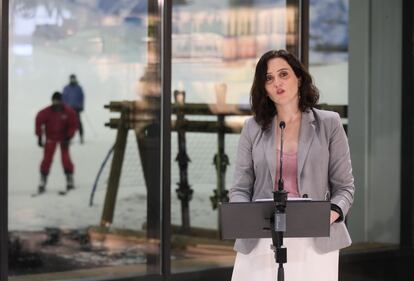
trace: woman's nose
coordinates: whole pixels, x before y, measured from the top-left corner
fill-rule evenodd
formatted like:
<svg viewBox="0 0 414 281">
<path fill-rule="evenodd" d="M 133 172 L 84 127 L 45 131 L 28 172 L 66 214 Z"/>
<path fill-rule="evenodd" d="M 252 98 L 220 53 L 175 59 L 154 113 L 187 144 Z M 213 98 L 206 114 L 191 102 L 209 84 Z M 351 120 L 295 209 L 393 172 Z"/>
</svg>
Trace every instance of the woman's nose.
<svg viewBox="0 0 414 281">
<path fill-rule="evenodd" d="M 281 79 L 275 78 L 273 82 L 273 86 L 279 88 L 277 87 L 281 87 L 282 83 Z"/>
</svg>

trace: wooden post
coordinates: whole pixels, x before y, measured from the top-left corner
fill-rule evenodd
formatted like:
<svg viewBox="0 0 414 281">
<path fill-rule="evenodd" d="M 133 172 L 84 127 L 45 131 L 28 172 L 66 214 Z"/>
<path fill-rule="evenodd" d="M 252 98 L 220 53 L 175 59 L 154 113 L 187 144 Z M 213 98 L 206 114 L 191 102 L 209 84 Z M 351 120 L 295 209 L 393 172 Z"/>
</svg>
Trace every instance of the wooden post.
<svg viewBox="0 0 414 281">
<path fill-rule="evenodd" d="M 188 164 L 191 160 L 188 156 L 186 149 L 186 143 L 185 128 L 183 127 L 185 119 L 185 116 L 182 109 L 184 105 L 185 101 L 185 91 L 174 91 L 174 96 L 176 104 L 179 105 L 176 115 L 177 116 L 176 127 L 178 138 L 178 153 L 175 161 L 177 161 L 179 165 L 180 177 L 180 181 L 181 182 L 177 183 L 178 187 L 176 191 L 178 197 L 181 202 L 181 212 L 182 224 L 181 231 L 184 233 L 189 232 L 190 228 L 190 224 L 189 201 L 192 199 L 193 191 L 188 183 Z"/>
<path fill-rule="evenodd" d="M 129 108 L 123 108 L 121 114 L 121 118 L 118 124 L 118 128 L 115 146 L 111 166 L 107 189 L 101 221 L 101 226 L 107 227 L 111 225 L 113 221 L 114 212 L 119 185 L 122 168 L 126 146 L 128 133 L 128 122 Z"/>
</svg>

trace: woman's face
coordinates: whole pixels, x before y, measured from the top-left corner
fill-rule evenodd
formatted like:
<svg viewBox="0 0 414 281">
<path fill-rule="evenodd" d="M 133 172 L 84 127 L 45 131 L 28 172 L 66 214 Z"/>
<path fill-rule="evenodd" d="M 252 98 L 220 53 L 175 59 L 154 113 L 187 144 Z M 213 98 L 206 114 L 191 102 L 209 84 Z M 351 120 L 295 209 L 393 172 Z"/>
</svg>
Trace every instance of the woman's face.
<svg viewBox="0 0 414 281">
<path fill-rule="evenodd" d="M 284 59 L 280 58 L 273 58 L 268 61 L 266 77 L 265 78 L 265 89 L 270 99 L 274 102 L 276 106 L 293 105 L 299 106 L 299 97 L 298 93 L 299 89 L 299 80 L 296 76 L 293 70 L 290 66 Z"/>
</svg>

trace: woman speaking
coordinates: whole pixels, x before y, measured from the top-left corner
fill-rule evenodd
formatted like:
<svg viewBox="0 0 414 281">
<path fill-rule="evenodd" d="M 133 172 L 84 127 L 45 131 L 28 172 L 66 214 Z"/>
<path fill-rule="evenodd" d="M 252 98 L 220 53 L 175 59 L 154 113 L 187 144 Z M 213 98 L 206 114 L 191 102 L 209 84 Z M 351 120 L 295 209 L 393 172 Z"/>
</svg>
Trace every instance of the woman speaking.
<svg viewBox="0 0 414 281">
<path fill-rule="evenodd" d="M 348 141 L 339 116 L 336 112 L 315 109 L 320 96 L 309 73 L 295 56 L 284 50 L 273 50 L 264 54 L 257 63 L 254 79 L 250 94 L 253 117 L 246 120 L 239 140 L 234 178 L 230 193 L 230 202 L 247 202 L 273 198 L 273 191 L 277 189 L 277 181 L 279 174 L 277 167 L 280 150 L 280 129 L 278 125 L 281 121 L 285 122 L 283 149 L 284 169 L 283 177 L 285 189 L 288 193 L 288 197 L 309 197 L 315 200 L 331 200 L 330 224 L 330 237 L 314 238 L 284 238 L 284 244 L 288 250 L 285 268 L 285 278 L 289 281 L 338 280 L 338 271 L 339 249 L 349 246 L 351 242 L 344 220 L 353 202 L 354 186 Z M 271 247 L 272 239 L 237 239 L 235 245 L 237 253 L 232 276 L 232 281 L 275 280 L 277 275 L 277 267 Z"/>
</svg>

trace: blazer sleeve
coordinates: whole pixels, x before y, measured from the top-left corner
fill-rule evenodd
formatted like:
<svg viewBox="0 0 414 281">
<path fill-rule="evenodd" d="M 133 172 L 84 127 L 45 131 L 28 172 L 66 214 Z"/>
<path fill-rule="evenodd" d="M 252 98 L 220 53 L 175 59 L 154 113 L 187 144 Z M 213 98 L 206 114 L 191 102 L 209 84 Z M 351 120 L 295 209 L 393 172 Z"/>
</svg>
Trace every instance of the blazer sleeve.
<svg viewBox="0 0 414 281">
<path fill-rule="evenodd" d="M 251 118 L 245 121 L 239 140 L 237 151 L 233 183 L 230 189 L 230 202 L 250 202 L 252 197 L 253 187 L 255 179 L 255 176 L 253 167 L 252 150 L 253 143 L 249 131 L 249 125 L 252 120 Z"/>
<path fill-rule="evenodd" d="M 355 189 L 351 163 L 350 152 L 347 137 L 343 128 L 339 115 L 335 113 L 335 118 L 332 118 L 332 129 L 329 142 L 329 180 L 331 191 L 331 203 L 336 205 L 341 209 L 343 216 L 346 216 L 353 202 Z"/>
</svg>

